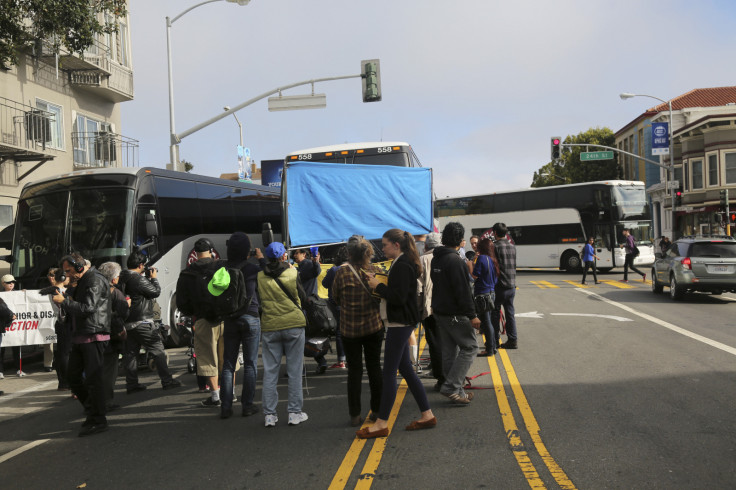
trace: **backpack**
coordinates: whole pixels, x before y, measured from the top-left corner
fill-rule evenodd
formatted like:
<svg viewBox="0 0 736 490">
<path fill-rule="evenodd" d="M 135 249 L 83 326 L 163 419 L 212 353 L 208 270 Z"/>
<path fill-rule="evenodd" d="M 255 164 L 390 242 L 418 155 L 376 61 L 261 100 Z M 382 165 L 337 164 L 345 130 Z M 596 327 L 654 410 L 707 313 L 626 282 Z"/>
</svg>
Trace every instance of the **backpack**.
<svg viewBox="0 0 736 490">
<path fill-rule="evenodd" d="M 233 318 L 245 312 L 250 305 L 252 299 L 246 296 L 245 280 L 241 269 L 245 261 L 231 267 L 224 261 L 216 261 L 206 268 L 195 271 L 187 269 L 181 273 L 193 276 L 195 283 L 194 289 L 196 296 L 195 300 L 201 313 L 208 313 L 220 320 Z M 223 269 L 227 272 L 230 278 L 229 286 L 220 295 L 216 296 L 211 293 L 208 286 L 217 272 Z"/>
<path fill-rule="evenodd" d="M 338 322 L 336 312 L 332 303 L 328 300 L 315 295 L 311 295 L 306 302 L 307 328 L 305 333 L 307 338 L 329 336 L 335 334 Z"/>
</svg>

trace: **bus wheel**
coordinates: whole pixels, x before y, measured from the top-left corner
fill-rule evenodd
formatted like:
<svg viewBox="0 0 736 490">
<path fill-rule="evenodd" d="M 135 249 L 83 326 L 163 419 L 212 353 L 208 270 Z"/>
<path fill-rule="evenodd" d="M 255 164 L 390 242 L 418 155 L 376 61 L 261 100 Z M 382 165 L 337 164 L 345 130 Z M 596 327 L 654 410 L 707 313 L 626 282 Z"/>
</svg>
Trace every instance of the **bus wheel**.
<svg viewBox="0 0 736 490">
<path fill-rule="evenodd" d="M 580 272 L 582 269 L 582 264 L 579 255 L 574 251 L 568 251 L 563 254 L 561 264 L 561 268 L 566 270 L 568 272 Z"/>
<path fill-rule="evenodd" d="M 169 342 L 175 347 L 185 347 L 189 346 L 188 337 L 188 332 L 183 332 L 182 329 L 186 328 L 182 326 L 184 314 L 176 307 L 176 293 L 172 297 L 170 304 L 170 311 L 169 315 L 170 319 L 170 329 Z"/>
</svg>

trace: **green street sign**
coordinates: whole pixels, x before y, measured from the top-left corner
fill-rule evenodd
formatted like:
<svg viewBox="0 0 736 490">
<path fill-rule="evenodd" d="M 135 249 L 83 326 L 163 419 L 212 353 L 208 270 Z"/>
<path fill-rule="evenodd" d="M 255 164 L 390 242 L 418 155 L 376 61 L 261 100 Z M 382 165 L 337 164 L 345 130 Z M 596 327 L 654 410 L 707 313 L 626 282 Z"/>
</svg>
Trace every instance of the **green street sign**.
<svg viewBox="0 0 736 490">
<path fill-rule="evenodd" d="M 580 161 L 603 160 L 609 160 L 613 159 L 613 151 L 599 151 L 595 152 L 580 152 Z"/>
</svg>

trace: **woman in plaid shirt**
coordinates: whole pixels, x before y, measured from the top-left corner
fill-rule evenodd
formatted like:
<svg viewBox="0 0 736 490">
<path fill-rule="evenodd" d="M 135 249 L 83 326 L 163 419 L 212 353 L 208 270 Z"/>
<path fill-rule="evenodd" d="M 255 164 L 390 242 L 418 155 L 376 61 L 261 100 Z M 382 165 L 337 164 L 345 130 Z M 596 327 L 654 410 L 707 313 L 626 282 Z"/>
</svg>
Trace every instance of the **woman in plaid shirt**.
<svg viewBox="0 0 736 490">
<path fill-rule="evenodd" d="M 378 306 L 371 296 L 364 271 L 374 273 L 380 270 L 371 264 L 373 249 L 371 243 L 363 238 L 348 241 L 348 262 L 337 271 L 332 287 L 334 300 L 340 306 L 340 329 L 345 352 L 348 372 L 348 403 L 352 426 L 360 426 L 363 421 L 361 417 L 361 383 L 363 372 L 363 354 L 368 375 L 371 395 L 370 403 L 371 411 L 370 418 L 375 421 L 380 407 L 382 387 L 382 373 L 380 361 L 384 334 Z"/>
</svg>

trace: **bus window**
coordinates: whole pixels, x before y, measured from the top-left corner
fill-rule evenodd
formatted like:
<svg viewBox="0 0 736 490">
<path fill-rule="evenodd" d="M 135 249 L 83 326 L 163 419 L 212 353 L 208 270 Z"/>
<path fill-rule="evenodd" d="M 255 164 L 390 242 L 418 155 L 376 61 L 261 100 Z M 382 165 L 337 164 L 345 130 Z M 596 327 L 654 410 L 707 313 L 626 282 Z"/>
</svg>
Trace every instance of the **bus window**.
<svg viewBox="0 0 736 490">
<path fill-rule="evenodd" d="M 107 261 L 119 262 L 129 254 L 130 221 L 120 217 L 129 216 L 133 195 L 133 191 L 129 189 L 106 189 L 89 189 L 75 190 L 71 192 L 71 206 L 69 218 L 70 228 L 70 242 L 72 250 L 80 253 L 85 259 L 89 259 L 96 266 Z"/>
<path fill-rule="evenodd" d="M 17 277 L 27 276 L 30 272 L 44 280 L 48 268 L 58 265 L 58 261 L 66 252 L 63 247 L 64 239 L 68 193 L 64 192 L 58 192 L 19 201 L 18 206 L 16 233 L 17 238 L 13 251 L 12 273 Z M 22 283 L 23 288 L 35 288 L 41 285 Z"/>
<path fill-rule="evenodd" d="M 226 186 L 200 182 L 196 184 L 197 188 L 197 196 L 200 200 L 200 206 L 203 219 L 202 224 L 202 233 L 207 234 L 212 234 L 227 233 L 234 229 L 233 216 L 232 189 Z"/>
<path fill-rule="evenodd" d="M 158 198 L 162 241 L 161 245 L 164 250 L 169 250 L 189 237 L 202 234 L 202 222 L 199 201 L 194 198 L 197 194 L 196 184 L 194 182 L 155 176 L 155 185 Z"/>
</svg>

